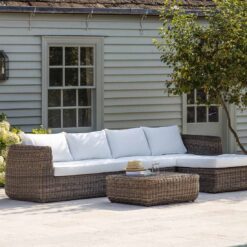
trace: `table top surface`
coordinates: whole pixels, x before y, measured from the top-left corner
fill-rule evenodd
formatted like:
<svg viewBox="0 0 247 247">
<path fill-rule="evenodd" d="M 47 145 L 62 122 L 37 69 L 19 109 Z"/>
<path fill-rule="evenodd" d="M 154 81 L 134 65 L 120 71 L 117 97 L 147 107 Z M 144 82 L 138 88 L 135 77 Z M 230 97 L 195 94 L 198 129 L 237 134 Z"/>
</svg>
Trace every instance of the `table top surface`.
<svg viewBox="0 0 247 247">
<path fill-rule="evenodd" d="M 137 176 L 139 175 L 133 176 L 128 176 L 124 174 L 115 175 L 111 175 L 107 176 L 107 179 L 111 179 L 128 180 L 158 180 L 171 179 L 175 179 L 193 177 L 198 177 L 199 179 L 199 175 L 195 174 L 191 174 L 172 172 L 159 172 L 161 173 L 156 173 L 151 175 L 145 176 Z"/>
</svg>

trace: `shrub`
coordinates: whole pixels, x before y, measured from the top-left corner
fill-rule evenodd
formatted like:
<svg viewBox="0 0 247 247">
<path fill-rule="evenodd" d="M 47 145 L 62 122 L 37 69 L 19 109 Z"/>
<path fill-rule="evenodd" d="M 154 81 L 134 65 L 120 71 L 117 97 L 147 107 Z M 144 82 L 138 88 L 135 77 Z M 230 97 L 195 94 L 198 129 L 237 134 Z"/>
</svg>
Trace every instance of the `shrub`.
<svg viewBox="0 0 247 247">
<path fill-rule="evenodd" d="M 0 186 L 2 186 L 4 185 L 5 177 L 5 167 L 8 150 L 8 147 L 14 144 L 18 144 L 21 141 L 19 136 L 20 130 L 21 129 L 15 128 L 11 128 L 10 124 L 7 120 L 7 118 L 5 114 L 3 113 L 1 114 L 0 115 Z"/>
<path fill-rule="evenodd" d="M 41 125 L 40 128 L 32 129 L 32 134 L 50 134 L 51 133 L 51 129 L 47 129 L 42 126 L 44 125 Z"/>
</svg>

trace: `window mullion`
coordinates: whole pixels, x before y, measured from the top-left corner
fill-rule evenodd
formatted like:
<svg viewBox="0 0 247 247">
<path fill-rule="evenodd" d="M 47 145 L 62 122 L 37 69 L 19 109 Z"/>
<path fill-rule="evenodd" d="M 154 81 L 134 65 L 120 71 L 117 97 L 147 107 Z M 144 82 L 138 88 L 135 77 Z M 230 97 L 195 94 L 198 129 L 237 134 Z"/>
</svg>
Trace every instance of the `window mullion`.
<svg viewBox="0 0 247 247">
<path fill-rule="evenodd" d="M 80 90 L 76 89 L 76 127 L 80 126 L 79 125 L 79 109 L 78 111 L 79 103 L 79 91 Z"/>
<path fill-rule="evenodd" d="M 63 45 L 63 60 L 62 64 L 63 70 L 63 87 L 65 87 L 65 48 Z"/>
<path fill-rule="evenodd" d="M 61 90 L 61 126 L 63 129 L 63 90 Z"/>
<path fill-rule="evenodd" d="M 60 73 L 62 73 L 62 84 L 56 84 L 62 86 L 56 86 L 55 82 L 54 87 L 50 87 L 50 82 L 49 80 L 48 90 L 60 90 L 60 96 L 61 104 L 54 107 L 47 107 L 47 110 L 60 110 L 60 123 L 62 130 L 64 127 L 64 123 L 67 127 L 67 119 L 64 119 L 64 111 L 67 110 L 68 114 L 72 114 L 74 119 L 73 112 L 69 111 L 69 109 L 74 109 L 76 112 L 76 121 L 72 121 L 75 126 L 70 128 L 80 128 L 87 124 L 87 121 L 90 126 L 85 128 L 90 128 L 95 127 L 96 116 L 95 114 L 96 108 L 95 110 L 96 104 L 96 73 L 95 69 L 96 65 L 95 66 L 96 57 L 95 59 L 96 53 L 96 49 L 94 45 L 92 51 L 88 50 L 85 55 L 83 54 L 83 59 L 85 59 L 84 56 L 86 56 L 87 59 L 92 59 L 87 56 L 93 56 L 93 60 L 92 65 L 86 65 L 87 63 L 86 61 L 85 65 L 81 65 L 81 51 L 84 52 L 85 49 L 81 50 L 84 46 L 77 45 L 78 49 L 78 65 L 68 66 L 65 64 L 66 58 L 66 50 L 67 44 L 60 46 L 62 49 L 62 56 L 59 57 L 57 64 L 60 64 L 62 59 L 62 65 L 53 65 L 49 66 L 49 71 L 51 69 L 60 68 Z M 78 79 L 78 84 L 75 86 L 66 86 L 66 70 L 67 66 L 69 68 L 76 68 L 79 70 L 76 72 L 74 71 L 73 73 L 77 73 Z M 94 70 L 93 71 L 93 78 L 88 77 L 93 80 L 93 85 L 81 85 L 81 68 L 85 68 L 86 77 L 91 73 L 90 69 Z M 67 92 L 70 98 L 71 94 L 66 91 L 66 95 L 65 94 L 65 90 L 73 90 L 72 89 L 76 91 L 75 99 L 77 104 L 67 104 L 72 106 L 67 106 L 69 107 L 64 106 L 64 100 L 66 96 L 67 99 Z M 83 106 L 79 106 L 79 100 L 80 102 L 79 93 L 80 88 L 86 91 L 85 98 L 84 100 L 84 92 L 82 95 L 84 101 L 85 99 L 88 105 Z M 86 96 L 89 92 L 90 90 L 91 99 L 88 103 L 88 97 Z M 88 119 L 88 110 L 90 113 L 92 119 Z M 79 116 L 80 110 L 83 115 Z M 80 119 L 85 115 L 85 119 Z M 72 74 L 73 77 L 76 74 Z M 70 84 L 70 80 L 67 83 Z M 85 46 L 86 48 L 89 46 Z M 50 63 L 50 59 L 48 62 Z M 90 120 L 91 124 L 89 124 Z"/>
</svg>

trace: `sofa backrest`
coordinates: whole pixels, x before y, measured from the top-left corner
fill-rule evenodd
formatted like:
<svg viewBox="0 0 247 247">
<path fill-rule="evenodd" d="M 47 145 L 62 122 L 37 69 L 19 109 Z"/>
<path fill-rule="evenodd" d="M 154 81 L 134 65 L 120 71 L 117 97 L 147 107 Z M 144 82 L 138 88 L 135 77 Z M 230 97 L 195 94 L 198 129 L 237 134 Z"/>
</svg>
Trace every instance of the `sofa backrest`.
<svg viewBox="0 0 247 247">
<path fill-rule="evenodd" d="M 112 158 L 112 157 L 109 145 L 107 140 L 105 131 L 95 131 L 97 132 L 83 133 L 66 133 L 66 138 L 72 155 L 74 160 L 96 159 L 107 159 Z"/>
<path fill-rule="evenodd" d="M 26 145 L 41 146 L 50 146 L 52 150 L 53 161 L 56 162 L 65 161 L 69 161 L 73 160 L 68 145 L 65 135 L 65 133 L 51 134 L 31 134 L 21 133 L 21 136 L 22 144 Z"/>
<path fill-rule="evenodd" d="M 131 128 L 133 129 L 115 130 L 111 130 L 105 129 L 108 141 L 112 154 L 113 158 L 127 157 L 134 156 L 150 156 L 151 152 L 145 135 L 142 128 Z"/>
<path fill-rule="evenodd" d="M 182 154 L 187 152 L 186 148 L 183 143 L 178 126 L 170 126 L 168 127 L 150 128 L 144 127 L 120 130 L 105 130 L 87 133 L 67 133 L 63 132 L 58 134 L 20 134 L 24 144 L 38 146 L 51 146 L 53 157 L 54 162 L 77 160 L 96 159 L 105 159 L 136 156 L 148 156 L 153 155 L 153 156 L 169 154 Z"/>
<path fill-rule="evenodd" d="M 142 128 L 145 133 L 151 152 L 153 156 L 157 155 L 174 154 L 183 154 L 187 152 L 187 150 L 183 143 L 180 132 L 178 126 L 171 126 L 167 127 L 160 127 L 156 128 L 142 127 Z"/>
<path fill-rule="evenodd" d="M 223 153 L 223 147 L 221 138 L 216 136 L 212 136 L 192 135 L 182 135 L 183 142 L 185 145 L 187 149 L 187 152 L 192 154 L 207 155 L 219 155 Z"/>
</svg>

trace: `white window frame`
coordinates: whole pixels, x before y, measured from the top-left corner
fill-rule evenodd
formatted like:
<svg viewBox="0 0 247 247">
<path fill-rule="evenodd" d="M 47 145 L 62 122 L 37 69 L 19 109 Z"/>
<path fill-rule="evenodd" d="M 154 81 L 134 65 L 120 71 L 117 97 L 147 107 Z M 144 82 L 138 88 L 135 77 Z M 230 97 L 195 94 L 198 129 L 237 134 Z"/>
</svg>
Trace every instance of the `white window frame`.
<svg viewBox="0 0 247 247">
<path fill-rule="evenodd" d="M 188 104 L 187 99 L 188 99 L 188 95 L 187 94 L 185 95 L 186 99 L 186 105 L 187 103 L 186 110 L 186 118 L 187 124 L 202 123 L 213 123 L 213 121 L 209 121 L 209 108 L 215 106 L 213 107 L 218 107 L 218 121 L 215 122 L 219 122 L 220 120 L 220 105 L 218 104 L 211 104 L 209 107 L 207 104 L 201 103 L 197 103 L 197 89 L 195 89 L 193 90 L 194 98 L 195 102 L 192 104 Z M 197 108 L 200 107 L 206 107 L 206 121 L 202 121 L 202 122 L 197 121 Z M 194 113 L 195 121 L 193 122 L 188 122 L 187 115 L 188 107 L 194 107 L 195 111 Z M 208 95 L 205 96 L 208 98 Z"/>
<path fill-rule="evenodd" d="M 95 58 L 94 67 L 94 86 L 87 86 L 94 91 L 94 96 L 92 110 L 92 117 L 93 121 L 91 127 L 82 127 L 64 128 L 60 128 L 52 129 L 52 132 L 58 132 L 62 131 L 71 132 L 87 132 L 96 130 L 100 130 L 104 127 L 104 123 L 103 118 L 104 117 L 103 86 L 104 81 L 103 80 L 104 76 L 103 75 L 104 62 L 103 55 L 103 47 L 104 41 L 102 37 L 73 37 L 56 36 L 52 37 L 43 37 L 42 40 L 42 124 L 46 129 L 48 126 L 48 103 L 49 63 L 49 47 L 54 46 L 79 46 L 94 47 L 94 60 Z M 68 87 L 67 89 L 71 89 L 74 87 Z M 88 87 L 84 87 L 85 89 Z"/>
</svg>

